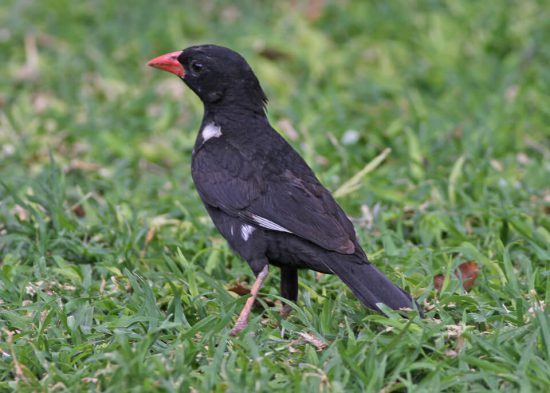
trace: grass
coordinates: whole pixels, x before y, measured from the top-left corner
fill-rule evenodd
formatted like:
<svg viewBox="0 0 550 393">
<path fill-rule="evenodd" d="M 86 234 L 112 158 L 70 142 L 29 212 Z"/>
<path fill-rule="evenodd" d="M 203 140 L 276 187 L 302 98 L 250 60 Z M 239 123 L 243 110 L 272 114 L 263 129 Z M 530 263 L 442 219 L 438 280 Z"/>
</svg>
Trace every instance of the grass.
<svg viewBox="0 0 550 393">
<path fill-rule="evenodd" d="M 542 1 L 384 1 L 306 2 L 179 2 L 43 1 L 4 0 L 0 12 L 0 391 L 136 391 L 298 391 L 548 391 L 550 387 L 550 316 L 545 308 L 550 296 L 550 186 L 548 9 Z M 339 201 L 355 222 L 359 238 L 375 264 L 429 308 L 426 319 L 378 316 L 364 309 L 338 279 L 302 271 L 299 301 L 289 319 L 283 321 L 269 301 L 278 300 L 278 276 L 272 274 L 246 333 L 229 339 L 228 331 L 245 299 L 227 289 L 252 277 L 247 265 L 232 254 L 209 220 L 190 181 L 190 154 L 202 113 L 199 101 L 175 78 L 143 66 L 153 56 L 204 41 L 224 44 L 241 52 L 249 59 L 270 98 L 269 118 L 300 151 L 329 189 L 339 191 Z M 453 273 L 459 264 L 473 259 L 481 271 L 471 291 L 466 293 Z M 440 294 L 434 289 L 433 278 L 438 272 L 448 277 Z M 310 333 L 328 345 L 320 351 L 301 334 Z M 354 176 L 381 154 L 388 154 L 367 167 L 363 177 Z"/>
</svg>

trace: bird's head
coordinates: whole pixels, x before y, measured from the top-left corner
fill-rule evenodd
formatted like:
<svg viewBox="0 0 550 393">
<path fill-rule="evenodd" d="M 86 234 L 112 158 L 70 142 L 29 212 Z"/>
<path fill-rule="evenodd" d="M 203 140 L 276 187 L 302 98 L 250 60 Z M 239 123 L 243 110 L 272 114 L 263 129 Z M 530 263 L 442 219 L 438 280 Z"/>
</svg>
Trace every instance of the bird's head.
<svg viewBox="0 0 550 393">
<path fill-rule="evenodd" d="M 267 99 L 254 73 L 244 58 L 236 52 L 224 47 L 213 45 L 201 45 L 189 47 L 181 51 L 173 52 L 162 55 L 151 60 L 147 63 L 149 66 L 170 72 L 181 78 L 199 97 L 207 109 L 222 108 L 237 108 L 253 110 L 264 114 Z"/>
</svg>

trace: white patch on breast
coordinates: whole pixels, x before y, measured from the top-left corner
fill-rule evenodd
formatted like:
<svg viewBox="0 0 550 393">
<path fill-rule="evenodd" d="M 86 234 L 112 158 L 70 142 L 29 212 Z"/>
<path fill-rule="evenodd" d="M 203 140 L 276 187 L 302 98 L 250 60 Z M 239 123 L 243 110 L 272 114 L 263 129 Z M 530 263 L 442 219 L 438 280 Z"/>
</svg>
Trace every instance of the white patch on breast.
<svg viewBox="0 0 550 393">
<path fill-rule="evenodd" d="M 261 226 L 267 229 L 269 229 L 282 232 L 292 233 L 292 232 L 285 228 L 263 217 L 252 214 L 252 219 Z"/>
<path fill-rule="evenodd" d="M 243 224 L 241 227 L 240 232 L 241 230 L 241 235 L 244 241 L 247 241 L 248 239 L 254 231 L 256 229 L 252 226 L 247 224 Z"/>
<path fill-rule="evenodd" d="M 221 127 L 212 122 L 211 122 L 204 127 L 201 133 L 202 138 L 204 142 L 205 142 L 212 138 L 217 138 L 221 136 L 222 135 L 221 128 Z"/>
<path fill-rule="evenodd" d="M 231 225 L 230 230 L 231 235 L 233 236 L 234 234 L 234 229 L 233 225 Z"/>
</svg>

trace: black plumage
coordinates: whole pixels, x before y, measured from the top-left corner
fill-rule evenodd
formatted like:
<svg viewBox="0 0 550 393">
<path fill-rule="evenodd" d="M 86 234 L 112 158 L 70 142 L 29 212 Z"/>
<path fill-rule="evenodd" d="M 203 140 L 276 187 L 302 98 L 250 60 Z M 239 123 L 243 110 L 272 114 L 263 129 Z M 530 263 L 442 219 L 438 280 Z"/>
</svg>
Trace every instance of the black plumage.
<svg viewBox="0 0 550 393">
<path fill-rule="evenodd" d="M 379 311 L 378 303 L 382 303 L 394 309 L 413 308 L 413 302 L 409 294 L 397 287 L 371 264 L 358 242 L 353 225 L 327 189 L 321 184 L 304 160 L 270 125 L 265 112 L 266 98 L 256 77 L 244 58 L 230 49 L 213 45 L 202 45 L 161 56 L 151 61 L 149 65 L 175 73 L 198 95 L 204 104 L 204 116 L 193 151 L 192 164 L 192 175 L 199 194 L 216 227 L 236 252 L 248 262 L 254 274 L 258 277 L 248 309 L 242 312 L 233 334 L 244 328 L 253 301 L 267 273 L 267 265 L 273 265 L 281 268 L 281 295 L 295 302 L 298 292 L 297 269 L 307 268 L 324 273 L 334 273 L 342 279 L 365 306 Z"/>
</svg>

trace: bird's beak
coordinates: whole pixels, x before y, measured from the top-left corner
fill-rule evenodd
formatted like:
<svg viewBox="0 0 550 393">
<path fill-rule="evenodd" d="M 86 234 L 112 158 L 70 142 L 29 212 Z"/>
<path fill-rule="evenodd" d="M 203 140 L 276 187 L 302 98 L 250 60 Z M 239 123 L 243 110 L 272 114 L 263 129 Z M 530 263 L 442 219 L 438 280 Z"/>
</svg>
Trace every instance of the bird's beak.
<svg viewBox="0 0 550 393">
<path fill-rule="evenodd" d="M 177 50 L 177 52 L 173 52 L 162 55 L 151 60 L 146 64 L 149 66 L 170 72 L 182 78 L 186 77 L 185 76 L 185 72 L 183 67 L 177 59 L 182 52 Z"/>
</svg>

